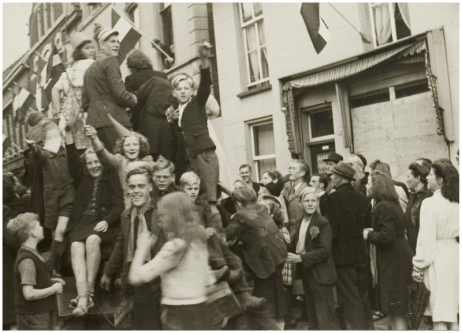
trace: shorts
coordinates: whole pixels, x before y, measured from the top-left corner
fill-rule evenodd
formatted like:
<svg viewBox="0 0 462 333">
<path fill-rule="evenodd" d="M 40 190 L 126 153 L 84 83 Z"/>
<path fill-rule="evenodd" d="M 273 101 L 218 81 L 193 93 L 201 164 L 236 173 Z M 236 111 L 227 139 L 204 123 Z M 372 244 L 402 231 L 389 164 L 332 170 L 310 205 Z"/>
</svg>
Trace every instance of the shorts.
<svg viewBox="0 0 462 333">
<path fill-rule="evenodd" d="M 16 314 L 17 324 L 17 330 L 55 330 L 57 323 L 57 312 L 55 311 L 45 313 L 37 314 Z"/>
<path fill-rule="evenodd" d="M 45 227 L 49 229 L 54 230 L 57 225 L 57 221 L 59 216 L 70 217 L 72 211 L 74 199 L 76 194 L 76 191 L 72 183 L 69 185 L 61 189 L 45 188 L 44 191 L 44 200 L 45 222 Z"/>
</svg>

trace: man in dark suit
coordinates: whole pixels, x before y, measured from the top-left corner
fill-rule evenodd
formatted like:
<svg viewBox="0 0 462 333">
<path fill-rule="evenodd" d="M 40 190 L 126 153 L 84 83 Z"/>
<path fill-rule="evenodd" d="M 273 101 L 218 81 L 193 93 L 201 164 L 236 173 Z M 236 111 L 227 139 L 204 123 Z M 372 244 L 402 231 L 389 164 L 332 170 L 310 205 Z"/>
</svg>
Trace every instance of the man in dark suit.
<svg viewBox="0 0 462 333">
<path fill-rule="evenodd" d="M 337 286 L 338 299 L 342 316 L 348 330 L 366 330 L 374 329 L 370 305 L 368 297 L 367 264 L 369 259 L 366 248 L 366 244 L 362 237 L 362 230 L 372 227 L 372 216 L 371 205 L 367 197 L 357 191 L 352 187 L 351 182 L 354 178 L 355 170 L 342 161 L 332 168 L 332 184 L 335 191 L 328 196 L 326 208 L 326 217 L 330 223 L 332 230 L 332 253 L 338 277 Z"/>
<path fill-rule="evenodd" d="M 149 231 L 155 236 L 156 242 L 151 251 L 150 258 L 154 258 L 166 242 L 166 239 L 159 225 L 157 214 L 157 202 L 149 196 L 153 187 L 152 176 L 148 170 L 141 168 L 128 171 L 127 178 L 129 192 L 132 202 L 132 207 L 124 211 L 121 215 L 121 230 L 111 256 L 104 269 L 103 275 L 101 279 L 101 287 L 105 290 L 110 291 L 112 282 L 117 273 L 122 269 L 121 280 L 124 290 L 127 285 L 127 279 L 130 265 L 136 250 L 136 244 L 137 236 L 143 232 Z M 139 286 L 133 288 L 134 306 L 133 305 L 134 324 L 134 328 L 138 330 L 161 330 L 162 328 L 160 317 L 160 300 L 161 296 L 160 283 L 159 277 L 147 284 Z"/>
<path fill-rule="evenodd" d="M 300 263 L 296 269 L 301 271 L 302 280 L 306 298 L 306 308 L 308 320 L 308 325 L 310 330 L 338 330 L 339 328 L 335 314 L 335 309 L 333 291 L 333 287 L 337 277 L 331 254 L 331 245 L 332 237 L 331 228 L 328 221 L 317 213 L 318 197 L 315 188 L 307 188 L 301 195 L 301 204 L 304 210 L 304 214 L 303 218 L 296 222 L 291 237 L 292 240 L 289 246 L 289 251 L 294 252 L 288 254 L 287 262 Z"/>
<path fill-rule="evenodd" d="M 251 166 L 247 164 L 242 164 L 239 168 L 239 174 L 243 182 L 248 185 L 251 186 L 258 196 L 258 194 L 260 190 L 260 184 L 256 183 L 251 180 Z"/>
</svg>

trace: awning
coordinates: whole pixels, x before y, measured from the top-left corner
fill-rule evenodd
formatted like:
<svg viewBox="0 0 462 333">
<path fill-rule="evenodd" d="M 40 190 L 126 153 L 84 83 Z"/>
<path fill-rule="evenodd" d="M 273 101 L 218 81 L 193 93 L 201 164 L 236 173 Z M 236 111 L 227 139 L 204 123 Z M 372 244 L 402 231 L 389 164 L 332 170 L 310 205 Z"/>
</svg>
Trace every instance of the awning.
<svg viewBox="0 0 462 333">
<path fill-rule="evenodd" d="M 371 55 L 367 55 L 360 56 L 327 66 L 324 70 L 321 68 L 307 73 L 302 77 L 297 78 L 287 81 L 283 87 L 283 102 L 286 113 L 286 129 L 288 137 L 289 149 L 295 156 L 301 157 L 303 154 L 302 131 L 300 119 L 300 112 L 296 108 L 294 98 L 294 90 L 303 89 L 329 83 L 335 83 L 367 70 L 373 67 L 384 63 L 388 61 L 400 61 L 406 63 L 425 62 L 426 72 L 430 90 L 431 90 L 437 122 L 437 133 L 440 135 L 445 135 L 443 115 L 443 110 L 439 104 L 436 86 L 436 77 L 433 75 L 428 55 L 427 48 L 427 41 L 424 39 L 410 44 L 397 46 L 379 53 L 375 52 Z M 352 142 L 346 142 L 346 148 Z"/>
<path fill-rule="evenodd" d="M 426 49 L 425 39 L 409 45 L 400 46 L 365 58 L 354 60 L 345 64 L 319 72 L 307 75 L 307 76 L 289 81 L 283 85 L 283 90 L 286 91 L 294 89 L 299 89 L 316 86 L 341 80 L 355 75 L 380 64 L 395 57 L 407 56 L 416 54 Z"/>
</svg>

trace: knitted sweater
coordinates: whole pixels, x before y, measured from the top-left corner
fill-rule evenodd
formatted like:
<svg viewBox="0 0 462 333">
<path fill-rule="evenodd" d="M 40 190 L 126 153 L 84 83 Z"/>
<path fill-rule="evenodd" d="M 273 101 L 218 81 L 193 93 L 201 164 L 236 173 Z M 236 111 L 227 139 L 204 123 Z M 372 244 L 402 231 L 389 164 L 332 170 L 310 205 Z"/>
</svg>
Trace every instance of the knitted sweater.
<svg viewBox="0 0 462 333">
<path fill-rule="evenodd" d="M 188 305 L 204 303 L 207 299 L 207 286 L 211 285 L 215 282 L 215 278 L 212 273 L 208 264 L 208 254 L 206 244 L 202 244 L 198 242 L 191 242 L 189 247 L 183 239 L 173 239 L 165 244 L 155 258 L 145 265 L 145 269 L 141 272 L 141 279 L 146 283 L 159 276 L 161 277 L 162 298 L 161 303 L 167 305 Z"/>
</svg>

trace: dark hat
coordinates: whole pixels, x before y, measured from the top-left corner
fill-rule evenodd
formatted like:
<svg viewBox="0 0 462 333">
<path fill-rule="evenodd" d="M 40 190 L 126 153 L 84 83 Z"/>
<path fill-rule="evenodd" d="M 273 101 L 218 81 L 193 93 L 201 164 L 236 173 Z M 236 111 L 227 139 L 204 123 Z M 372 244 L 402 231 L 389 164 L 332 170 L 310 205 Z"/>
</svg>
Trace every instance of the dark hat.
<svg viewBox="0 0 462 333">
<path fill-rule="evenodd" d="M 361 154 L 356 154 L 357 158 L 358 156 L 362 162 L 365 168 L 367 165 L 367 161 L 365 157 Z"/>
<path fill-rule="evenodd" d="M 277 184 L 271 182 L 265 185 L 264 184 L 260 184 L 260 186 L 265 187 L 271 195 L 275 196 L 279 196 L 281 192 L 281 190 Z"/>
<path fill-rule="evenodd" d="M 327 158 L 322 161 L 326 162 L 328 161 L 332 161 L 336 163 L 343 161 L 343 157 L 340 155 L 334 152 L 334 153 L 329 154 Z"/>
<path fill-rule="evenodd" d="M 331 171 L 341 176 L 350 180 L 355 180 L 354 176 L 355 174 L 355 170 L 344 162 L 340 161 L 333 167 Z"/>
</svg>

